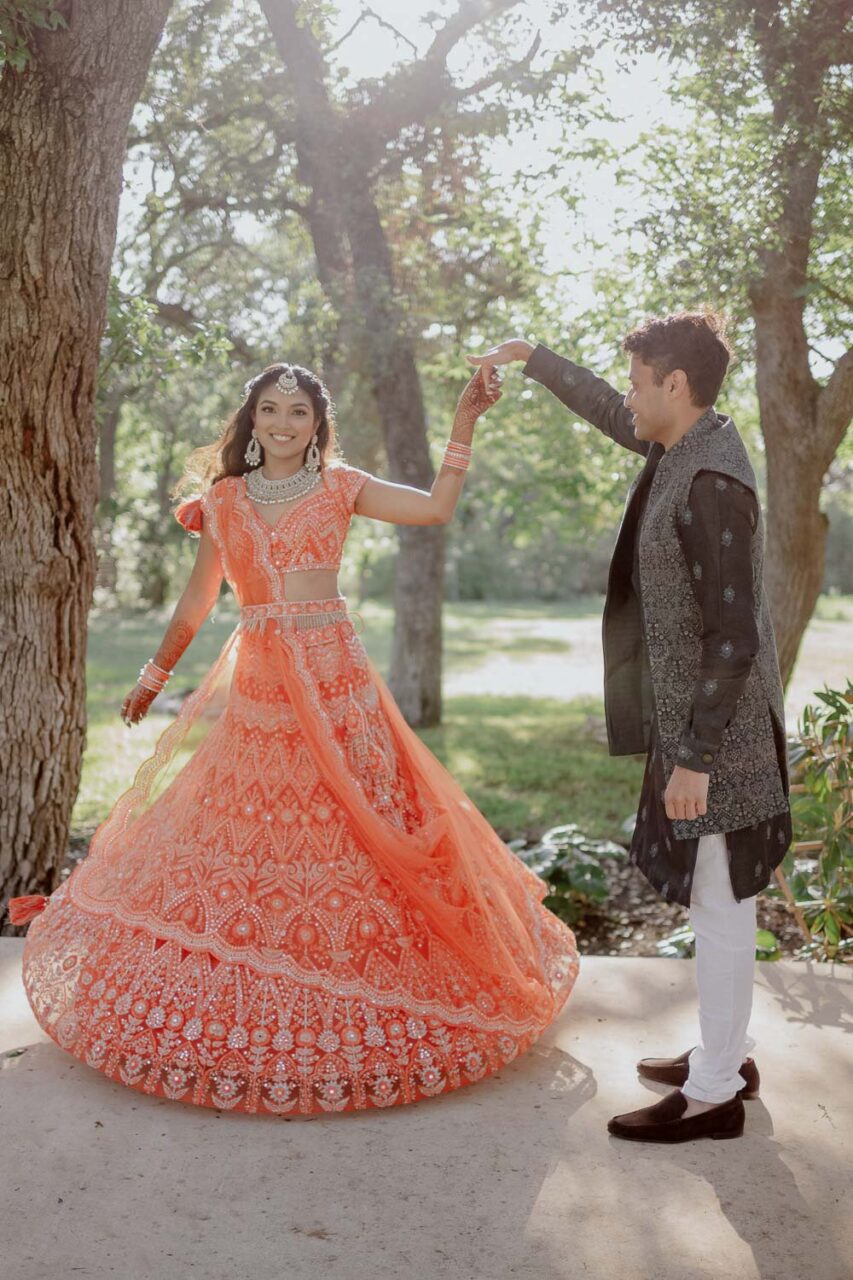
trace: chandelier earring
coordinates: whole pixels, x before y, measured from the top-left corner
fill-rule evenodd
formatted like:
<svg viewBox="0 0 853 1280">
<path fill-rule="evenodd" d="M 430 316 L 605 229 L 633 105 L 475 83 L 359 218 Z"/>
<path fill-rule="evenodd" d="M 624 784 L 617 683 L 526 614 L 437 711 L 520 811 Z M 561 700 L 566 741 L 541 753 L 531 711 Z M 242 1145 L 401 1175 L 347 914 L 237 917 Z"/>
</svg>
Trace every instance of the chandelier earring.
<svg viewBox="0 0 853 1280">
<path fill-rule="evenodd" d="M 308 471 L 315 473 L 320 472 L 321 456 L 318 441 L 318 434 L 315 432 L 312 437 L 307 453 L 304 465 Z"/>
<path fill-rule="evenodd" d="M 251 435 L 251 439 L 244 453 L 244 461 L 251 467 L 257 467 L 261 461 L 261 447 L 257 436 L 253 428 Z"/>
</svg>

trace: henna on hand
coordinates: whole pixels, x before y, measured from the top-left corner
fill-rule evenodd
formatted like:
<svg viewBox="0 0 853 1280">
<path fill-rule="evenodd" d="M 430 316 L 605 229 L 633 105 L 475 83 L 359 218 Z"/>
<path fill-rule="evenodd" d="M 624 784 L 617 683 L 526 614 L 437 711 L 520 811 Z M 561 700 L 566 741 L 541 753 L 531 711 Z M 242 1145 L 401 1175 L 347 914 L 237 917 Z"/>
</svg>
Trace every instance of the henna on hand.
<svg viewBox="0 0 853 1280">
<path fill-rule="evenodd" d="M 154 699 L 157 695 L 155 691 L 137 683 L 124 699 L 121 710 L 121 717 L 126 725 L 133 725 L 143 718 Z"/>
<path fill-rule="evenodd" d="M 166 671 L 171 672 L 191 642 L 197 629 L 184 619 L 173 618 L 168 627 L 163 642 L 152 660 L 155 665 Z"/>
<path fill-rule="evenodd" d="M 191 642 L 198 628 L 183 617 L 171 619 L 163 640 L 152 661 L 158 667 L 170 673 Z M 127 725 L 136 723 L 143 718 L 158 692 L 137 683 L 123 701 L 121 711 L 121 717 Z"/>
<path fill-rule="evenodd" d="M 501 397 L 500 376 L 493 367 L 488 371 L 484 365 L 475 372 L 461 394 L 457 403 L 451 439 L 468 443 L 472 440 L 474 426 L 478 418 Z"/>
</svg>

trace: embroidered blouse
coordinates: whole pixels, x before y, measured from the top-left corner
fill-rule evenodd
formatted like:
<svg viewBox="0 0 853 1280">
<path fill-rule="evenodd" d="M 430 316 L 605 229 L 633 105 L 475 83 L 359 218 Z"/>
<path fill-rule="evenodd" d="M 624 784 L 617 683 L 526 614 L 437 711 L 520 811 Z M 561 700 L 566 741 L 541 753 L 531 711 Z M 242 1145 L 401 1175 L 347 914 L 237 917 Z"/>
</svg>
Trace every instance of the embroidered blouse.
<svg viewBox="0 0 853 1280">
<path fill-rule="evenodd" d="M 224 575 L 241 605 L 267 603 L 285 598 L 284 581 L 287 573 L 324 570 L 337 572 L 358 493 L 370 477 L 368 473 L 343 463 L 334 463 L 322 470 L 320 484 L 300 501 L 287 509 L 272 525 L 262 517 L 249 496 L 244 476 L 225 476 L 204 493 L 183 501 L 175 510 L 175 517 L 190 534 L 198 537 L 204 524 L 208 529 L 221 557 Z"/>
</svg>

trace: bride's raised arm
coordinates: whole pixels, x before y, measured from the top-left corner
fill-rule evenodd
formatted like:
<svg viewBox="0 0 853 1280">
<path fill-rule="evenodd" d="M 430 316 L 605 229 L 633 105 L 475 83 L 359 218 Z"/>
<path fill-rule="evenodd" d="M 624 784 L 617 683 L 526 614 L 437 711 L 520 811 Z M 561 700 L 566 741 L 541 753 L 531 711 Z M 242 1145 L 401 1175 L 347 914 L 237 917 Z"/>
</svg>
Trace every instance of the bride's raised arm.
<svg viewBox="0 0 853 1280">
<path fill-rule="evenodd" d="M 442 464 L 429 492 L 412 487 L 371 477 L 360 490 L 354 509 L 356 514 L 400 525 L 422 525 L 445 524 L 453 517 L 464 483 L 465 474 L 471 454 L 471 444 L 477 419 L 500 398 L 501 377 L 494 367 L 485 365 L 472 376 L 458 400 L 452 429 Z"/>
</svg>

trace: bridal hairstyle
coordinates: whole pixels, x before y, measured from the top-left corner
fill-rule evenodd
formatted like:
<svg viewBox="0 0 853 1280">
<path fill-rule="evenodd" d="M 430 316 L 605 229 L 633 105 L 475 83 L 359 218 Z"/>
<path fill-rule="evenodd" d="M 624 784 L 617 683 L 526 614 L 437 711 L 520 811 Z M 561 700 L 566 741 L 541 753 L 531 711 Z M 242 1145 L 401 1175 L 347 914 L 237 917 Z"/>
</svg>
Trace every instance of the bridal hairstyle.
<svg viewBox="0 0 853 1280">
<path fill-rule="evenodd" d="M 687 378 L 692 403 L 698 407 L 706 407 L 714 404 L 725 376 L 733 351 L 726 337 L 725 320 L 711 309 L 698 312 L 683 311 L 664 317 L 648 317 L 641 326 L 629 333 L 623 341 L 623 350 L 636 356 L 654 370 L 653 381 L 659 387 L 667 375 L 677 369 L 683 370 Z"/>
<path fill-rule="evenodd" d="M 174 498 L 189 490 L 204 490 L 225 476 L 239 476 L 252 469 L 245 461 L 244 454 L 250 440 L 253 426 L 252 416 L 263 391 L 274 383 L 286 368 L 292 369 L 300 388 L 309 394 L 318 422 L 316 428 L 322 471 L 336 455 L 336 440 L 334 406 L 327 388 L 318 376 L 304 367 L 280 362 L 268 366 L 246 384 L 247 393 L 240 408 L 228 418 L 217 441 L 193 450 L 187 459 L 182 476 L 171 493 Z"/>
</svg>

